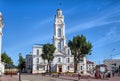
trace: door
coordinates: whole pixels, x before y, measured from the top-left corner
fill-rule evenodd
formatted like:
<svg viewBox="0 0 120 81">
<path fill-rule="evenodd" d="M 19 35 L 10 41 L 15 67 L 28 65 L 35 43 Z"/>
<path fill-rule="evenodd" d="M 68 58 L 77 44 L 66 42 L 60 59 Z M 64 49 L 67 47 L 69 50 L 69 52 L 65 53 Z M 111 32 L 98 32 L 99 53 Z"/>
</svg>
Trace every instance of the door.
<svg viewBox="0 0 120 81">
<path fill-rule="evenodd" d="M 58 66 L 58 72 L 62 72 L 62 66 Z"/>
</svg>

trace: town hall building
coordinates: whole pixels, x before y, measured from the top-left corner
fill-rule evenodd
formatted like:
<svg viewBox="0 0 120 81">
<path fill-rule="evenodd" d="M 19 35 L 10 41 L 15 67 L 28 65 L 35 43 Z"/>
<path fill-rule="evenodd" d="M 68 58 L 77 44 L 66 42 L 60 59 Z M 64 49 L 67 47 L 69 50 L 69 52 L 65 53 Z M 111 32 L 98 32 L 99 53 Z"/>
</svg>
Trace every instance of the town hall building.
<svg viewBox="0 0 120 81">
<path fill-rule="evenodd" d="M 56 48 L 55 52 L 54 53 L 54 58 L 52 62 L 51 61 L 51 66 L 52 72 L 62 72 L 60 73 L 69 72 L 74 72 L 74 57 L 71 53 L 71 51 L 67 44 L 66 43 L 65 28 L 64 15 L 62 14 L 62 10 L 58 9 L 55 16 L 54 21 L 54 31 L 53 40 L 53 44 Z M 28 68 L 32 68 L 32 72 L 33 74 L 36 73 L 42 73 L 46 72 L 47 66 L 47 61 L 42 59 L 42 57 L 41 57 L 43 45 L 41 44 L 35 44 L 37 45 L 33 45 L 32 56 L 30 58 L 31 58 L 32 57 L 32 63 L 31 67 Z M 82 62 L 79 63 L 78 68 L 79 72 L 83 72 L 81 73 L 86 74 L 86 57 L 84 57 Z M 29 59 L 29 58 L 30 57 L 26 58 L 26 60 Z"/>
</svg>

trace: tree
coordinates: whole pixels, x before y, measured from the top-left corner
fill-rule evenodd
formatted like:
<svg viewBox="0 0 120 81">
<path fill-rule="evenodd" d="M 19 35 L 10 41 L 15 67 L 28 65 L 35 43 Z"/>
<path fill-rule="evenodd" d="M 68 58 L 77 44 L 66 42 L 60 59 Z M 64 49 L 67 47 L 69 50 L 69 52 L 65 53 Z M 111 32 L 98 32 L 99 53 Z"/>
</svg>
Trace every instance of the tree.
<svg viewBox="0 0 120 81">
<path fill-rule="evenodd" d="M 3 53 L 2 53 L 1 57 L 1 61 L 5 63 L 6 64 L 13 64 L 13 62 L 11 58 L 11 56 L 10 58 L 6 52 L 5 52 Z"/>
<path fill-rule="evenodd" d="M 19 53 L 19 62 L 18 67 L 22 72 L 25 68 L 25 59 L 23 58 L 21 53 Z"/>
<path fill-rule="evenodd" d="M 80 60 L 81 62 L 82 60 L 82 58 L 87 55 L 90 55 L 92 50 L 91 50 L 93 46 L 92 46 L 91 42 L 87 41 L 85 36 L 81 35 L 79 37 L 79 35 L 75 37 L 73 37 L 73 40 L 69 40 L 68 44 L 69 48 L 70 46 L 71 52 L 74 56 L 74 70 L 75 74 L 78 70 L 77 71 L 77 66 Z"/>
<path fill-rule="evenodd" d="M 51 62 L 53 61 L 54 57 L 54 53 L 56 48 L 55 48 L 53 44 L 48 44 L 50 43 L 43 45 L 43 54 L 41 54 L 41 56 L 43 60 L 47 60 L 48 64 L 47 65 L 47 72 L 51 72 Z M 49 71 L 48 69 L 49 66 Z"/>
</svg>

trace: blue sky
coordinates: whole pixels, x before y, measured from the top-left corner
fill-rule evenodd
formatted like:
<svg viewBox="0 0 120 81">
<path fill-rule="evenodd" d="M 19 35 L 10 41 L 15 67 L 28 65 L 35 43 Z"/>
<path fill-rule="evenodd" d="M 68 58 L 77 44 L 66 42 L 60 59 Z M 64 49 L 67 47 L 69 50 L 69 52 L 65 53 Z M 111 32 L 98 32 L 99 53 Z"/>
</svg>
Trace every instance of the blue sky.
<svg viewBox="0 0 120 81">
<path fill-rule="evenodd" d="M 113 58 L 120 59 L 120 4 L 120 0 L 0 0 L 0 11 L 2 12 L 4 20 L 5 25 L 3 29 L 3 45 L 2 52 L 6 52 L 13 60 L 15 65 L 16 64 L 18 63 L 18 54 L 21 53 L 25 58 L 25 55 L 30 53 L 31 51 L 32 53 L 32 46 L 35 44 L 39 44 L 52 43 L 53 34 L 53 30 L 54 16 L 55 15 L 58 8 L 62 9 L 64 16 L 65 16 L 66 34 L 67 41 L 73 38 L 73 36 L 80 35 L 82 34 L 86 36 L 87 40 L 91 41 L 93 45 L 92 54 L 92 55 L 87 57 L 89 60 L 94 61 L 98 64 L 102 63 L 103 59 L 108 59 L 110 58 L 110 54 L 113 54 Z M 60 6 L 58 5 L 61 1 L 62 5 Z"/>
</svg>

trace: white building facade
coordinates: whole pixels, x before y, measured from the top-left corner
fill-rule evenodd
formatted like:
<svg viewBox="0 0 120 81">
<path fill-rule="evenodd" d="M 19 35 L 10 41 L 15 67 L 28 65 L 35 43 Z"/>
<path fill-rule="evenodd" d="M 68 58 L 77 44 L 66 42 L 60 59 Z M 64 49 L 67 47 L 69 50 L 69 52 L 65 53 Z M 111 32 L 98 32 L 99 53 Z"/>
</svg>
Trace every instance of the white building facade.
<svg viewBox="0 0 120 81">
<path fill-rule="evenodd" d="M 54 55 L 54 58 L 51 64 L 52 72 L 74 72 L 74 57 L 71 53 L 71 51 L 69 47 L 68 47 L 66 43 L 65 30 L 65 26 L 64 17 L 62 13 L 62 10 L 58 9 L 55 16 L 54 21 L 54 30 L 53 43 L 56 48 Z M 41 73 L 46 72 L 47 66 L 46 68 L 47 61 L 43 60 L 41 56 L 42 52 L 42 46 L 44 45 L 34 45 L 33 48 L 33 69 L 32 73 Z M 83 66 L 82 64 L 82 69 L 81 69 L 85 75 L 86 71 L 86 57 L 84 57 L 82 62 L 80 63 L 84 64 Z M 79 68 L 80 70 L 81 66 L 78 66 L 78 70 Z"/>
<path fill-rule="evenodd" d="M 106 64 L 109 71 L 114 71 L 120 68 L 120 59 L 105 59 L 104 62 L 105 66 Z"/>
<path fill-rule="evenodd" d="M 37 44 L 39 45 L 34 45 L 33 48 L 33 57 L 32 55 L 33 59 L 33 66 L 32 71 L 33 75 L 35 73 L 42 73 L 46 72 L 47 67 L 46 66 L 46 61 L 42 59 L 41 55 L 42 53 L 42 49 L 43 45 Z"/>
<path fill-rule="evenodd" d="M 87 67 L 86 65 L 87 71 L 87 73 L 92 74 L 93 74 L 96 66 L 96 63 L 95 62 L 87 61 L 86 60 L 87 64 L 86 62 Z"/>
<path fill-rule="evenodd" d="M 4 26 L 2 15 L 1 11 L 0 13 L 0 75 L 4 74 L 4 64 L 5 63 L 1 62 L 1 55 L 2 43 L 2 29 Z"/>
</svg>

